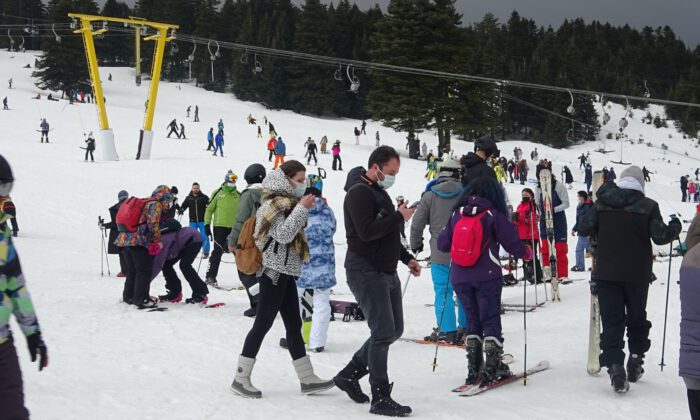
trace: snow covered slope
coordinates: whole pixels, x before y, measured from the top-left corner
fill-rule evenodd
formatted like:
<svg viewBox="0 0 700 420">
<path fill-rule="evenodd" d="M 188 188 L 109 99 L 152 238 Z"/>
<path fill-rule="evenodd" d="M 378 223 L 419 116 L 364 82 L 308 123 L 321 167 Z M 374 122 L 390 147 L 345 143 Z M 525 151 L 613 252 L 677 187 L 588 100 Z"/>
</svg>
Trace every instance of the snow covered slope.
<svg viewBox="0 0 700 420">
<path fill-rule="evenodd" d="M 259 355 L 252 381 L 264 392 L 263 400 L 246 400 L 229 394 L 237 356 L 252 320 L 241 316 L 248 302 L 243 292 L 212 291 L 210 301 L 228 304 L 220 310 L 178 306 L 165 313 L 143 313 L 119 303 L 122 282 L 113 276 L 118 269 L 117 259 L 110 259 L 112 276 L 100 276 L 101 237 L 96 222 L 116 200 L 117 191 L 125 189 L 132 195 L 147 196 L 157 184 L 178 185 L 182 198 L 194 180 L 208 193 L 220 185 L 229 167 L 241 176 L 249 163 L 267 163 L 266 139 L 256 139 L 256 129 L 244 119 L 251 112 L 260 122 L 265 114 L 286 141 L 290 158 L 302 159 L 306 137 L 341 139 L 344 173 L 330 170 L 331 155 L 320 155 L 320 166 L 326 168 L 325 193 L 340 222 L 335 242 L 345 244 L 342 220 L 343 186 L 348 169 L 365 164 L 378 129 L 383 141 L 405 153 L 405 133 L 395 133 L 371 121 L 362 145 L 355 146 L 352 131 L 359 121 L 306 117 L 287 111 L 269 111 L 257 104 L 238 101 L 231 95 L 212 93 L 184 84 L 162 83 L 158 99 L 151 161 L 133 161 L 149 84 L 135 88 L 131 69 L 102 69 L 110 125 L 114 128 L 120 162 L 102 162 L 98 143 L 97 164 L 83 163 L 84 132 L 97 130 L 95 107 L 88 104 L 74 104 L 31 99 L 38 91 L 25 64 L 35 62 L 33 53 L 0 53 L 0 79 L 11 110 L 0 112 L 0 151 L 12 164 L 17 179 L 14 192 L 21 232 L 16 243 L 51 356 L 50 368 L 41 373 L 29 362 L 25 344 L 14 325 L 24 378 L 28 407 L 36 419 L 194 419 L 267 418 L 290 419 L 368 418 L 368 407 L 355 404 L 337 389 L 311 398 L 302 396 L 287 352 L 276 345 L 284 327 L 277 321 Z M 659 370 L 667 264 L 654 265 L 659 280 L 651 286 L 648 309 L 653 326 L 645 378 L 625 396 L 614 396 L 605 373 L 596 379 L 585 374 L 589 295 L 586 281 L 561 288 L 562 303 L 550 304 L 528 316 L 528 361 L 550 360 L 552 369 L 531 377 L 527 387 L 516 384 L 470 399 L 458 397 L 449 390 L 462 383 L 467 372 L 464 351 L 440 347 L 436 373 L 431 372 L 434 347 L 402 342 L 393 345 L 390 354 L 390 378 L 395 381 L 394 398 L 413 407 L 415 418 L 446 419 L 488 416 L 495 419 L 687 419 L 684 386 L 677 373 L 679 305 L 676 281 L 680 260 L 674 259 L 665 372 Z M 659 147 L 662 142 L 669 146 L 668 163 L 658 148 L 625 144 L 623 158 L 656 171 L 646 192 L 660 203 L 664 215 L 679 211 L 688 220 L 694 213 L 694 204 L 681 203 L 677 178 L 698 166 L 696 148 L 671 129 L 657 130 L 638 121 L 645 113 L 637 110 L 626 132 L 635 140 L 639 134 Z M 330 379 L 369 335 L 364 322 L 331 322 L 326 352 L 311 355 L 318 375 Z M 432 283 L 427 269 L 420 278 L 411 280 L 404 303 L 406 325 L 404 337 L 423 338 L 434 324 Z M 423 162 L 404 159 L 392 196 L 403 195 L 412 201 L 418 199 L 425 183 Z M 506 351 L 515 355 L 514 370 L 521 370 L 523 358 L 523 315 L 508 313 L 503 318 Z M 556 175 L 566 163 L 580 182 L 576 157 L 599 146 L 592 143 L 560 151 L 537 145 L 540 156 L 552 158 Z M 206 132 L 222 117 L 226 127 L 225 159 L 206 152 Z M 352 300 L 342 267 L 346 247 L 337 245 L 337 299 Z M 165 139 L 165 127 L 173 117 L 186 125 L 188 140 Z M 233 264 L 222 264 L 219 280 L 225 287 L 239 284 Z M 43 116 L 52 125 L 51 144 L 39 144 L 39 123 Z M 601 169 L 620 156 L 592 152 L 594 169 Z M 498 144 L 506 156 L 518 145 L 528 155 L 535 145 L 515 141 Z M 522 303 L 522 287 L 504 290 L 504 302 Z M 201 123 L 193 123 L 184 117 L 187 105 L 199 105 Z M 624 109 L 612 106 L 610 126 L 615 129 Z M 507 185 L 511 201 L 518 201 L 520 185 Z M 472 143 L 454 142 L 458 156 L 472 148 Z M 152 283 L 152 294 L 162 293 L 165 285 L 160 277 Z M 570 260 L 573 264 L 575 238 L 569 238 Z M 572 203 L 582 183 L 576 182 L 570 196 Z M 618 152 L 620 143 L 608 140 L 607 147 Z M 566 214 L 571 225 L 575 218 L 574 206 Z M 435 148 L 436 139 L 423 134 L 430 147 Z M 3 83 L 11 77 L 15 80 L 11 91 Z M 528 287 L 528 300 L 534 301 L 534 288 Z M 401 266 L 399 274 L 404 282 L 408 271 Z M 624 166 L 613 165 L 619 175 Z"/>
</svg>

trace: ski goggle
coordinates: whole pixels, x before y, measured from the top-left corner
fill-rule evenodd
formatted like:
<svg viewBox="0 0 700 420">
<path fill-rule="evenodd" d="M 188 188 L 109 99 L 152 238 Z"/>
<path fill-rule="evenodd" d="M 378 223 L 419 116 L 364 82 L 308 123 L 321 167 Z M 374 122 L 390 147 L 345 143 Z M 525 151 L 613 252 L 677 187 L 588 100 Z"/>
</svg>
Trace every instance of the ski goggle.
<svg viewBox="0 0 700 420">
<path fill-rule="evenodd" d="M 5 197 L 9 195 L 13 187 L 13 183 L 11 180 L 10 182 L 0 183 L 0 196 L 1 196 Z"/>
<path fill-rule="evenodd" d="M 237 181 L 238 176 L 234 173 L 228 173 L 225 179 L 225 183 L 230 183 L 235 184 Z"/>
</svg>

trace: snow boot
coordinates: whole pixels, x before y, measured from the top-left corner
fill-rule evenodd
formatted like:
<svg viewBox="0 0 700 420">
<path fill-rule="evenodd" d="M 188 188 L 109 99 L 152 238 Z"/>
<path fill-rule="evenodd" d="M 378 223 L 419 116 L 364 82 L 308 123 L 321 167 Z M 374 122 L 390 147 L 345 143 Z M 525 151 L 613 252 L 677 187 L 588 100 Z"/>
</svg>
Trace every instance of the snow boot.
<svg viewBox="0 0 700 420">
<path fill-rule="evenodd" d="M 405 417 L 412 413 L 410 406 L 404 406 L 398 403 L 391 398 L 391 394 L 393 387 L 393 383 L 384 382 L 386 383 L 375 384 L 371 386 L 372 397 L 370 413 L 375 414 L 396 417 Z"/>
<path fill-rule="evenodd" d="M 512 376 L 512 373 L 507 365 L 503 363 L 502 359 L 503 353 L 503 345 L 496 337 L 485 337 L 483 346 L 485 354 L 485 361 L 482 373 L 482 386 L 488 385 L 499 381 L 505 378 Z"/>
<path fill-rule="evenodd" d="M 182 293 L 176 293 L 168 291 L 165 295 L 161 295 L 157 297 L 159 302 L 164 302 L 177 303 L 181 301 L 182 299 Z"/>
<path fill-rule="evenodd" d="M 608 373 L 610 377 L 612 385 L 616 393 L 626 393 L 629 389 L 629 384 L 625 370 L 624 366 L 620 364 L 614 364 L 608 367 Z"/>
<path fill-rule="evenodd" d="M 254 358 L 248 358 L 241 355 L 239 357 L 237 369 L 235 377 L 229 389 L 234 393 L 247 398 L 261 398 L 262 394 L 252 383 L 250 377 L 251 379 L 252 370 L 256 361 Z"/>
<path fill-rule="evenodd" d="M 193 294 L 194 295 L 190 298 L 189 298 L 184 301 L 188 304 L 193 304 L 198 303 L 204 305 L 206 305 L 208 301 L 208 297 L 207 295 L 203 295 Z"/>
<path fill-rule="evenodd" d="M 116 277 L 121 278 L 123 278 L 127 276 L 124 273 L 120 272 L 116 275 Z"/>
<path fill-rule="evenodd" d="M 481 376 L 483 365 L 483 340 L 478 335 L 468 335 L 466 338 L 466 343 L 468 366 L 468 374 L 464 384 L 471 385 L 478 384 L 481 380 Z"/>
<path fill-rule="evenodd" d="M 330 389 L 335 386 L 333 380 L 324 380 L 315 375 L 311 362 L 307 355 L 299 359 L 293 361 L 293 365 L 299 379 L 302 393 L 307 394 L 312 394 Z"/>
<path fill-rule="evenodd" d="M 252 307 L 244 311 L 243 314 L 246 317 L 255 318 L 256 316 L 257 311 L 257 307 L 255 306 Z"/>
<path fill-rule="evenodd" d="M 208 252 L 204 252 L 202 256 L 203 259 L 207 259 L 209 258 L 209 254 Z"/>
<path fill-rule="evenodd" d="M 644 354 L 630 354 L 627 364 L 627 369 L 628 381 L 631 383 L 635 383 L 640 380 L 645 372 L 643 368 L 644 360 Z"/>
<path fill-rule="evenodd" d="M 333 381 L 337 387 L 343 391 L 354 401 L 361 404 L 370 402 L 369 396 L 364 393 L 360 387 L 359 380 L 367 374 L 368 370 L 364 367 L 356 363 L 353 358 L 350 363 L 333 378 Z"/>
<path fill-rule="evenodd" d="M 136 304 L 137 308 L 141 310 L 146 309 L 151 309 L 159 307 L 158 306 L 157 301 L 158 300 L 152 297 L 147 297 L 143 302 L 139 303 Z"/>
<path fill-rule="evenodd" d="M 208 277 L 206 277 L 205 282 L 207 285 L 211 285 L 213 287 L 218 287 L 218 283 L 216 278 Z"/>
<path fill-rule="evenodd" d="M 279 345 L 281 347 L 285 349 L 288 349 L 288 346 L 286 338 L 282 337 L 284 338 L 280 338 Z"/>
</svg>

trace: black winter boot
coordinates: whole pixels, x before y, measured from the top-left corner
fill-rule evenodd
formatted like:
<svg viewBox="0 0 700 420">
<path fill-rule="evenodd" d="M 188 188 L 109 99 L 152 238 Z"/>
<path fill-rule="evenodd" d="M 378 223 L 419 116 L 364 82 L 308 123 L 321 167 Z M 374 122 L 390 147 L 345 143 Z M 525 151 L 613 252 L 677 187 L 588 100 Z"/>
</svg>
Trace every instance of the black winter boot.
<svg viewBox="0 0 700 420">
<path fill-rule="evenodd" d="M 643 367 L 644 361 L 644 354 L 630 354 L 628 360 L 627 364 L 627 368 L 628 382 L 635 383 L 643 377 L 644 371 Z"/>
<path fill-rule="evenodd" d="M 612 385 L 616 393 L 626 393 L 629 389 L 629 384 L 625 370 L 624 366 L 620 364 L 612 364 L 608 369 L 608 373 L 610 377 Z"/>
<path fill-rule="evenodd" d="M 474 335 L 469 335 L 466 339 L 466 343 L 468 366 L 468 374 L 464 384 L 471 385 L 478 384 L 481 380 L 481 376 L 483 365 L 483 343 L 481 337 Z"/>
<path fill-rule="evenodd" d="M 496 337 L 486 337 L 484 341 L 485 362 L 482 374 L 482 387 L 499 381 L 505 378 L 512 376 L 512 373 L 507 365 L 502 362 L 503 350 L 503 345 Z"/>
<path fill-rule="evenodd" d="M 333 381 L 338 388 L 342 390 L 354 401 L 358 403 L 366 403 L 370 401 L 369 396 L 364 393 L 360 387 L 359 380 L 367 374 L 368 370 L 351 359 L 351 362 L 333 378 Z"/>
<path fill-rule="evenodd" d="M 385 383 L 372 385 L 371 389 L 372 393 L 372 397 L 370 413 L 375 414 L 396 417 L 405 417 L 412 413 L 410 406 L 404 406 L 398 403 L 391 398 L 391 395 L 393 384 Z"/>
</svg>

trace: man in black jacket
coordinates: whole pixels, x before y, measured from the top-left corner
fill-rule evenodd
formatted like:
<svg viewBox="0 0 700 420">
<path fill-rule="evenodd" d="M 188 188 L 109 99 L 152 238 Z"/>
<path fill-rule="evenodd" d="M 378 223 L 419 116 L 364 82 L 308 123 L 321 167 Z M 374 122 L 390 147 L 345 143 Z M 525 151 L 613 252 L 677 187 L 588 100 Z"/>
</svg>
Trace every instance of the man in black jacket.
<svg viewBox="0 0 700 420">
<path fill-rule="evenodd" d="M 681 230 L 681 222 L 674 218 L 666 225 L 663 221 L 657 202 L 644 196 L 644 178 L 641 169 L 636 166 L 630 166 L 623 171 L 617 185 L 608 182 L 599 188 L 595 204 L 577 226 L 579 235 L 591 236 L 595 260 L 591 283 L 591 292 L 598 295 L 602 324 L 600 365 L 608 367 L 611 383 L 616 392 L 626 392 L 629 388 L 629 382 L 636 382 L 643 374 L 644 353 L 650 349 L 649 332 L 651 325 L 646 316 L 646 307 L 649 285 L 653 278 L 652 268 L 653 260 L 650 239 L 658 245 L 668 244 L 678 237 Z M 627 372 L 623 365 L 625 357 L 623 339 L 626 327 L 630 356 L 627 363 Z"/>
<path fill-rule="evenodd" d="M 117 247 L 114 243 L 119 233 L 116 222 L 116 215 L 123 202 L 127 200 L 129 196 L 127 191 L 123 190 L 118 193 L 118 201 L 116 204 L 109 208 L 110 218 L 110 222 L 103 225 L 103 228 L 109 229 L 109 238 L 107 248 L 108 254 L 119 254 L 120 270 L 116 277 L 125 277 L 127 269 L 125 257 L 122 252 L 123 248 Z"/>
<path fill-rule="evenodd" d="M 492 157 L 498 157 L 500 153 L 494 140 L 489 137 L 484 137 L 475 141 L 474 152 L 470 152 L 461 158 L 460 163 L 463 168 L 462 184 L 466 186 L 469 182 L 478 177 L 485 176 L 497 179 L 495 172 L 492 167 L 488 166 L 487 160 Z"/>
<path fill-rule="evenodd" d="M 335 384 L 358 403 L 369 402 L 369 397 L 360 390 L 358 380 L 369 372 L 372 397 L 370 413 L 394 416 L 404 416 L 412 412 L 410 407 L 400 405 L 391 399 L 392 386 L 388 380 L 387 367 L 389 346 L 400 337 L 403 331 L 403 318 L 401 284 L 396 271 L 399 260 L 406 264 L 414 276 L 420 276 L 421 267 L 411 254 L 401 245 L 400 232 L 405 221 L 409 220 L 415 211 L 404 204 L 395 209 L 391 199 L 385 190 L 391 186 L 400 168 L 400 160 L 396 150 L 387 146 L 380 146 L 370 154 L 367 171 L 360 167 L 349 172 L 345 188 L 347 192 L 344 202 L 344 218 L 348 248 L 345 260 L 347 282 L 366 318 L 371 332 L 370 337 L 355 354 L 350 362 L 334 379 Z"/>
<path fill-rule="evenodd" d="M 183 214 L 189 208 L 189 227 L 196 229 L 199 231 L 203 239 L 202 252 L 203 250 L 203 258 L 208 258 L 210 251 L 210 242 L 205 232 L 205 225 L 204 220 L 205 212 L 209 202 L 209 197 L 201 192 L 199 183 L 193 183 L 191 191 L 185 199 L 179 209 L 179 214 Z"/>
</svg>

